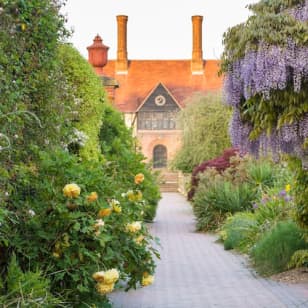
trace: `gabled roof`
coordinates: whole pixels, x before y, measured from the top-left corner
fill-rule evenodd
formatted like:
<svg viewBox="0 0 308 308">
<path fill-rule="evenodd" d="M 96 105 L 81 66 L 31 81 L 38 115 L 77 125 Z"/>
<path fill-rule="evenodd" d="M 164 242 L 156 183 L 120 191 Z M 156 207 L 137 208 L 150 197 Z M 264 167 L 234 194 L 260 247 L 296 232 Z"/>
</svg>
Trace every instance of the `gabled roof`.
<svg viewBox="0 0 308 308">
<path fill-rule="evenodd" d="M 166 87 L 181 107 L 184 107 L 186 100 L 193 96 L 197 92 L 205 93 L 209 91 L 217 91 L 222 89 L 222 77 L 218 77 L 219 65 L 219 61 L 215 60 L 208 60 L 204 61 L 204 73 L 200 75 L 193 75 L 191 71 L 191 60 L 130 60 L 128 64 L 128 70 L 127 74 L 116 74 L 115 68 L 116 60 L 109 60 L 107 64 L 103 69 L 103 75 L 114 78 L 118 81 L 119 87 L 115 92 L 114 102 L 118 109 L 123 112 L 136 112 L 151 90 L 160 82 Z"/>
<path fill-rule="evenodd" d="M 181 109 L 183 108 L 178 102 L 177 100 L 167 88 L 163 83 L 159 82 L 150 92 L 146 98 L 144 100 L 139 106 L 136 111 L 137 113 L 144 105 L 154 93 L 156 90 L 156 92 L 159 91 L 159 94 L 167 94 L 176 105 Z"/>
</svg>

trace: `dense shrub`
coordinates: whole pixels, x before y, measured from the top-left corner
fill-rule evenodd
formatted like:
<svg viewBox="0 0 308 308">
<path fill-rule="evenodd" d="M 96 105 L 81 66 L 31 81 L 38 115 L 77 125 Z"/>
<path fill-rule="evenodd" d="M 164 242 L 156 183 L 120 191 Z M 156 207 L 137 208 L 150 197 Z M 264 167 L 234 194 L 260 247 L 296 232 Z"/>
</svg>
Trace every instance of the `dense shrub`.
<svg viewBox="0 0 308 308">
<path fill-rule="evenodd" d="M 295 222 L 289 221 L 284 221 L 278 223 L 267 233 L 258 241 L 253 249 L 251 254 L 254 264 L 259 272 L 267 275 L 279 272 L 287 269 L 287 265 L 295 251 L 302 249 L 307 249 L 308 245 L 303 238 L 303 234 Z"/>
<path fill-rule="evenodd" d="M 154 180 L 139 158 L 122 160 L 120 167 L 114 169 L 118 156 L 104 159 L 101 153 L 100 144 L 107 136 L 99 138 L 101 122 L 104 121 L 103 110 L 104 93 L 99 80 L 92 69 L 71 46 L 65 45 L 60 48 L 60 40 L 65 36 L 64 19 L 59 13 L 62 1 L 54 0 L 44 0 L 14 1 L 0 2 L 0 71 L 1 79 L 0 90 L 4 99 L 0 107 L 1 134 L 0 139 L 0 197 L 1 201 L 0 216 L 1 229 L 0 236 L 0 299 L 2 306 L 19 305 L 35 307 L 34 301 L 45 292 L 44 302 L 40 302 L 38 307 L 59 306 L 64 300 L 67 307 L 91 306 L 108 307 L 106 293 L 111 292 L 118 277 L 126 282 L 128 288 L 135 287 L 153 272 L 155 267 L 154 256 L 157 252 L 152 247 L 152 238 L 142 222 L 145 218 L 144 209 L 150 204 L 157 203 L 158 195 Z M 113 268 L 113 278 L 104 284 L 100 273 Z M 119 158 L 125 152 L 118 151 Z M 124 131 L 122 123 L 119 132 Z M 18 290 L 13 286 L 19 284 Z"/>
<path fill-rule="evenodd" d="M 98 76 L 94 74 L 93 69 L 89 63 L 80 54 L 75 48 L 68 44 L 62 44 L 59 49 L 60 65 L 61 63 L 62 70 L 67 82 L 67 101 L 63 103 L 74 107 L 74 123 L 75 129 L 70 137 L 68 145 L 71 151 L 78 153 L 83 159 L 90 159 L 99 160 L 100 156 L 99 133 L 103 118 L 105 95 L 101 81 Z"/>
<path fill-rule="evenodd" d="M 230 117 L 230 111 L 223 106 L 222 101 L 221 93 L 212 93 L 205 96 L 196 96 L 187 102 L 186 106 L 179 114 L 178 121 L 183 130 L 183 143 L 181 148 L 178 152 L 173 162 L 174 167 L 186 173 L 191 173 L 194 167 L 198 165 L 202 162 L 218 155 L 227 147 L 230 146 L 230 141 L 228 135 L 228 124 Z"/>
<path fill-rule="evenodd" d="M 207 169 L 212 168 L 216 169 L 217 171 L 221 173 L 222 172 L 231 166 L 231 162 L 230 161 L 231 157 L 232 157 L 238 154 L 238 153 L 237 149 L 230 148 L 230 149 L 225 150 L 222 155 L 216 158 L 206 161 L 195 167 L 192 173 L 191 188 L 189 192 L 188 193 L 188 200 L 192 200 L 193 197 L 198 186 L 199 180 L 199 174 L 203 172 Z"/>
<path fill-rule="evenodd" d="M 106 300 L 100 297 L 95 288 L 95 283 L 92 274 L 101 270 L 115 268 L 120 272 L 121 278 L 127 281 L 129 287 L 135 287 L 137 283 L 141 281 L 144 272 L 153 273 L 154 267 L 153 253 L 156 253 L 151 246 L 152 239 L 146 228 L 141 222 L 143 218 L 143 207 L 142 188 L 140 184 L 135 184 L 133 177 L 128 187 L 118 187 L 118 183 L 100 162 L 90 161 L 78 162 L 78 158 L 62 151 L 58 151 L 54 153 L 39 152 L 39 158 L 31 165 L 21 165 L 15 168 L 11 175 L 14 179 L 14 191 L 8 203 L 7 208 L 12 214 L 6 222 L 9 231 L 7 238 L 9 246 L 2 246 L 1 263 L 4 265 L 10 254 L 14 252 L 23 271 L 40 269 L 52 277 L 51 284 L 51 290 L 53 294 L 61 294 L 70 304 L 77 305 L 84 301 L 88 304 Z M 81 191 L 70 197 L 64 196 L 62 191 L 64 186 L 70 183 L 77 183 Z M 127 228 L 128 224 L 139 221 L 137 230 L 131 232 Z"/>
<path fill-rule="evenodd" d="M 194 198 L 193 207 L 197 222 L 197 229 L 203 231 L 216 229 L 223 221 L 228 213 L 232 213 L 252 208 L 252 202 L 256 197 L 256 193 L 249 185 L 245 184 L 238 186 L 236 186 L 228 182 L 219 182 L 210 187 L 206 184 L 199 183 L 199 186 Z"/>
<path fill-rule="evenodd" d="M 300 249 L 302 250 L 297 250 L 292 256 L 290 261 L 288 264 L 288 268 L 295 268 L 304 267 L 308 268 L 308 249 Z"/>
<path fill-rule="evenodd" d="M 296 178 L 296 182 L 297 184 L 295 190 L 295 201 L 297 205 L 297 210 L 296 214 L 298 223 L 304 228 L 308 229 L 308 174 L 307 170 L 303 170 L 302 168 L 298 168 L 297 171 Z"/>
<path fill-rule="evenodd" d="M 132 136 L 131 130 L 126 127 L 121 114 L 108 104 L 106 104 L 103 122 L 100 131 L 100 135 L 101 150 L 103 154 L 108 161 L 108 167 L 117 177 L 119 188 L 128 186 L 136 173 L 142 173 L 146 179 L 141 185 L 146 202 L 144 205 L 144 219 L 151 222 L 155 217 L 157 205 L 160 198 L 160 194 L 156 177 L 148 165 L 144 162 L 145 158 L 136 146 L 136 141 Z"/>
<path fill-rule="evenodd" d="M 276 172 L 275 167 L 272 162 L 264 160 L 262 161 L 252 161 L 248 166 L 247 171 L 248 175 L 248 179 L 251 183 L 252 184 L 259 188 L 257 189 L 263 190 L 267 187 L 271 187 L 274 185 L 275 181 L 275 176 Z"/>
<path fill-rule="evenodd" d="M 0 130 L 3 135 L 0 136 L 0 158 L 8 167 L 19 159 L 27 160 L 31 155 L 31 148 L 34 143 L 42 148 L 49 149 L 64 140 L 70 125 L 64 121 L 71 119 L 71 109 L 62 102 L 66 95 L 65 82 L 61 73 L 57 57 L 59 41 L 65 38 L 67 32 L 64 27 L 64 17 L 59 14 L 60 0 L 30 0 L 24 1 L 12 0 L 0 2 L 0 74 L 1 78 L 0 89 L 1 96 L 0 113 Z"/>
<path fill-rule="evenodd" d="M 281 220 L 285 220 L 292 216 L 295 208 L 293 197 L 290 194 L 290 192 L 283 189 L 278 192 L 276 188 L 268 191 L 262 195 L 262 197 L 254 203 L 253 208 L 254 206 L 255 216 L 259 224 L 265 229 L 270 228 L 274 224 Z"/>
<path fill-rule="evenodd" d="M 240 212 L 228 217 L 224 223 L 221 229 L 220 235 L 223 241 L 224 247 L 226 250 L 231 249 L 236 249 L 243 252 L 248 252 L 250 248 L 254 245 L 257 234 L 259 230 L 259 225 L 254 214 L 250 212 Z"/>
<path fill-rule="evenodd" d="M 18 265 L 15 254 L 13 255 L 9 264 L 5 283 L 7 286 L 7 291 L 5 295 L 0 295 L 0 303 L 2 307 L 62 307 L 66 304 L 58 298 L 54 296 L 50 293 L 50 280 L 43 276 L 41 272 L 38 271 L 34 272 L 28 271 L 23 273 Z"/>
</svg>

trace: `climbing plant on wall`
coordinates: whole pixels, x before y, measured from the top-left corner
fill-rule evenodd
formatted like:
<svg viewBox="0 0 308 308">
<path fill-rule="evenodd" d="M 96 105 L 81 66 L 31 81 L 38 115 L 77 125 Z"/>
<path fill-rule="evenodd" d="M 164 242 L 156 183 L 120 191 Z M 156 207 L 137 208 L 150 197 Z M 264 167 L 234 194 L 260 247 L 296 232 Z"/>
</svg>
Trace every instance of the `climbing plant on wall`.
<svg viewBox="0 0 308 308">
<path fill-rule="evenodd" d="M 222 57 L 221 72 L 225 73 L 225 90 L 227 103 L 233 107 L 233 118 L 230 125 L 230 132 L 233 144 L 243 151 L 250 151 L 256 155 L 269 151 L 277 158 L 280 152 L 294 155 L 301 160 L 304 168 L 307 157 L 308 134 L 308 0 L 262 0 L 257 3 L 249 6 L 252 14 L 245 23 L 240 24 L 228 30 L 224 36 L 225 49 Z M 304 225 L 308 225 L 308 192 L 306 188 L 297 195 L 299 214 L 299 221 Z M 308 184 L 302 182 L 306 178 L 307 171 L 301 170 L 298 178 L 305 188 Z"/>
</svg>

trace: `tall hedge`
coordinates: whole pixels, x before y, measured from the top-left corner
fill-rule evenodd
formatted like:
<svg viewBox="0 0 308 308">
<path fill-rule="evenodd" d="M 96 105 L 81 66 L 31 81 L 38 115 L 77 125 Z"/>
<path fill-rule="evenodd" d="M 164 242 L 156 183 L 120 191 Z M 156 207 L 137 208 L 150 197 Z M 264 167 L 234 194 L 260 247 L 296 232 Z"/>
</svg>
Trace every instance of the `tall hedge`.
<svg viewBox="0 0 308 308">
<path fill-rule="evenodd" d="M 99 160 L 101 155 L 100 156 L 99 134 L 103 116 L 104 110 L 105 93 L 103 89 L 101 81 L 98 76 L 94 73 L 92 66 L 86 61 L 74 47 L 68 44 L 64 44 L 59 48 L 60 59 L 62 66 L 62 70 L 69 86 L 70 95 L 67 103 L 77 107 L 75 112 L 74 121 L 77 130 L 72 141 L 81 145 L 78 149 L 79 154 L 82 158 L 87 159 Z"/>
<path fill-rule="evenodd" d="M 62 102 L 65 87 L 59 69 L 57 58 L 58 42 L 66 37 L 67 33 L 64 27 L 64 17 L 59 14 L 61 3 L 57 0 L 29 0 L 25 1 L 19 0 L 2 0 L 0 4 L 0 94 L 1 98 L 0 111 L 0 130 L 2 134 L 0 138 L 0 157 L 7 162 L 31 158 L 31 150 L 34 144 L 44 148 L 50 148 L 64 138 L 66 127 L 62 125 L 64 119 L 70 116 L 66 107 Z"/>
</svg>

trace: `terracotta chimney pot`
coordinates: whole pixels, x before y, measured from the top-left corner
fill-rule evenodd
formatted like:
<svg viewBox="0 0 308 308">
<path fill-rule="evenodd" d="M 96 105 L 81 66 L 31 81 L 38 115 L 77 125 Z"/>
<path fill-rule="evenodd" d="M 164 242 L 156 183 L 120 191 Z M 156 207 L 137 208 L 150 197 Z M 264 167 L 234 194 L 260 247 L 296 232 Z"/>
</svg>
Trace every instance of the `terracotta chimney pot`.
<svg viewBox="0 0 308 308">
<path fill-rule="evenodd" d="M 97 34 L 93 41 L 93 44 L 87 47 L 88 53 L 88 60 L 90 64 L 96 68 L 100 67 L 100 68 L 104 67 L 107 63 L 108 59 L 108 51 L 109 47 L 104 45 L 102 42 L 102 38 Z"/>
</svg>

